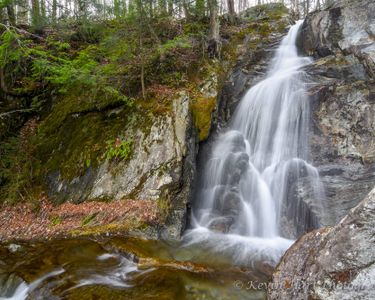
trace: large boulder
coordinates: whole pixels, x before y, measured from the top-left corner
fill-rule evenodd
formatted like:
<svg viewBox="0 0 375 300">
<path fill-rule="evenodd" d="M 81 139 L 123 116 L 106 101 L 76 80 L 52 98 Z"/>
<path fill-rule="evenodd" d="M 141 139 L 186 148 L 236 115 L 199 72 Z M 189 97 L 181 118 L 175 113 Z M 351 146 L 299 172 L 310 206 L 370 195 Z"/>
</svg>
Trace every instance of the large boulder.
<svg viewBox="0 0 375 300">
<path fill-rule="evenodd" d="M 273 275 L 273 282 L 269 286 L 268 295 L 270 299 L 375 299 L 375 293 L 374 287 L 375 281 L 375 254 L 374 250 L 375 242 L 375 189 L 373 189 L 364 200 L 347 215 L 338 225 L 329 229 L 325 228 L 313 231 L 301 237 L 285 254 Z"/>
<path fill-rule="evenodd" d="M 191 197 L 191 187 L 195 170 L 196 135 L 190 110 L 190 99 L 186 93 L 181 93 L 172 103 L 172 110 L 164 115 L 153 116 L 150 125 L 142 128 L 142 123 L 135 126 L 125 129 L 126 136 L 132 136 L 133 146 L 132 155 L 127 160 L 105 160 L 96 168 L 89 167 L 82 176 L 78 176 L 70 180 L 65 179 L 58 170 L 50 173 L 47 178 L 49 192 L 51 197 L 60 203 L 69 200 L 77 203 L 89 200 L 111 200 L 132 199 L 157 201 L 161 213 L 160 218 L 165 218 L 166 226 L 160 232 L 166 239 L 178 239 L 185 226 L 187 207 Z"/>
</svg>

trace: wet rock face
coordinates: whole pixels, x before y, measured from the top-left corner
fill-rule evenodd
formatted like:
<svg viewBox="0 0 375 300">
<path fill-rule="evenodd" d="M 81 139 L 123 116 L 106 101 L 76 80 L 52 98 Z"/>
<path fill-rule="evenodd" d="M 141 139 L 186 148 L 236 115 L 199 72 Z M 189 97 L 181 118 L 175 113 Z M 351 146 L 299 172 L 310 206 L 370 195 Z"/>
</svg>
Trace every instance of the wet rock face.
<svg viewBox="0 0 375 300">
<path fill-rule="evenodd" d="M 173 103 L 173 108 L 171 113 L 155 118 L 148 133 L 138 128 L 127 134 L 133 137 L 134 147 L 132 157 L 126 161 L 112 162 L 107 160 L 95 170 L 89 168 L 84 175 L 69 181 L 63 180 L 58 172 L 51 173 L 47 179 L 50 193 L 58 203 L 70 199 L 77 203 L 89 200 L 106 200 L 133 199 L 162 201 L 169 206 L 169 212 L 166 229 L 159 232 L 167 238 L 178 238 L 185 226 L 187 206 L 190 200 L 190 193 L 195 167 L 195 153 L 196 137 L 192 122 L 189 108 L 190 100 L 187 95 L 182 94 Z"/>
<path fill-rule="evenodd" d="M 309 204 L 310 191 L 302 187 L 296 189 L 298 198 L 303 199 L 318 218 L 322 226 L 331 226 L 337 224 L 342 217 L 362 200 L 375 184 L 375 82 L 374 78 L 375 66 L 375 46 L 373 33 L 375 24 L 375 2 L 368 0 L 361 1 L 344 1 L 338 2 L 326 10 L 310 14 L 304 23 L 299 38 L 299 45 L 304 52 L 315 57 L 315 62 L 306 69 L 312 81 L 310 92 L 312 99 L 312 120 L 310 136 L 311 161 L 318 169 L 325 188 L 326 196 L 322 210 L 317 210 Z"/>
<path fill-rule="evenodd" d="M 330 229 L 325 228 L 313 231 L 300 238 L 286 253 L 273 275 L 273 285 L 281 288 L 268 289 L 269 299 L 374 299 L 375 291 L 373 287 L 375 283 L 375 255 L 374 248 L 375 238 L 375 189 L 373 189 L 363 201 L 356 207 L 336 226 Z"/>
</svg>

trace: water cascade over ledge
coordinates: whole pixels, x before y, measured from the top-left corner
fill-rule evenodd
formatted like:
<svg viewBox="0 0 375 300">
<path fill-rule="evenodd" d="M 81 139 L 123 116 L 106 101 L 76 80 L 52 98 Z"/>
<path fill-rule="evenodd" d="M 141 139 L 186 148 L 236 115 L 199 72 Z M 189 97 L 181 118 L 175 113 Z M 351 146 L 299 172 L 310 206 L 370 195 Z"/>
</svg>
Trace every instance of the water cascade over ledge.
<svg viewBox="0 0 375 300">
<path fill-rule="evenodd" d="M 302 68 L 310 63 L 312 59 L 298 55 L 296 44 L 297 35 L 303 21 L 298 21 L 289 31 L 278 48 L 264 80 L 252 87 L 242 99 L 228 125 L 228 129 L 219 135 L 204 166 L 201 186 L 193 209 L 192 222 L 193 228 L 184 235 L 188 245 L 198 243 L 221 252 L 226 252 L 239 262 L 261 259 L 276 263 L 293 241 L 283 237 L 282 227 L 297 220 L 312 227 L 318 227 L 318 220 L 306 217 L 299 201 L 291 202 L 290 192 L 292 187 L 296 189 L 296 182 L 303 182 L 311 191 L 313 205 L 321 208 L 321 202 L 324 197 L 324 191 L 317 171 L 308 161 L 308 133 L 310 118 L 309 98 L 306 91 L 307 79 Z"/>
</svg>

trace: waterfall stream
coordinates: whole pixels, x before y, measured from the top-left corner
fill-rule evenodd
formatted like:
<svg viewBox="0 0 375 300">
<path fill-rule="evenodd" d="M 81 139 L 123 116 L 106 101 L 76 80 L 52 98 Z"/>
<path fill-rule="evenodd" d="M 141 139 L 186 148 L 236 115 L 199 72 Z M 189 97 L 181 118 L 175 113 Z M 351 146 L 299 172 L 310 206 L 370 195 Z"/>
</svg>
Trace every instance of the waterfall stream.
<svg viewBox="0 0 375 300">
<path fill-rule="evenodd" d="M 292 26 L 278 48 L 264 80 L 252 87 L 242 99 L 228 125 L 228 129 L 219 136 L 204 167 L 203 180 L 193 212 L 192 221 L 193 229 L 185 235 L 190 243 L 207 243 L 221 251 L 225 248 L 235 253 L 236 259 L 265 258 L 276 261 L 293 241 L 283 238 L 280 229 L 283 222 L 296 218 L 303 220 L 304 216 L 299 216 L 300 210 L 296 209 L 297 203 L 290 205 L 288 197 L 292 184 L 303 178 L 311 189 L 315 205 L 319 206 L 324 194 L 317 170 L 308 161 L 308 136 L 310 109 L 306 86 L 308 81 L 302 67 L 310 64 L 312 59 L 298 55 L 296 44 L 297 36 L 302 20 Z"/>
<path fill-rule="evenodd" d="M 296 236 L 290 236 L 285 231 L 285 227 L 308 225 L 312 227 L 319 226 L 319 221 L 311 217 L 311 208 L 321 209 L 324 192 L 317 170 L 308 161 L 308 137 L 310 118 L 309 98 L 307 92 L 308 79 L 302 68 L 312 62 L 310 58 L 298 56 L 296 44 L 297 36 L 302 20 L 290 29 L 278 48 L 264 79 L 249 90 L 239 104 L 226 130 L 219 135 L 203 168 L 202 181 L 192 213 L 192 228 L 185 233 L 182 242 L 177 245 L 128 237 L 113 237 L 66 239 L 47 242 L 0 245 L 0 277 L 0 300 L 49 299 L 81 299 L 93 296 L 102 299 L 142 299 L 146 297 L 158 299 L 198 299 L 265 299 L 265 292 L 241 284 L 248 282 L 266 282 L 270 273 L 262 266 L 275 265 Z M 308 205 L 296 196 L 300 190 L 308 191 Z M 236 264 L 245 266 L 246 273 L 243 268 L 232 268 Z"/>
</svg>

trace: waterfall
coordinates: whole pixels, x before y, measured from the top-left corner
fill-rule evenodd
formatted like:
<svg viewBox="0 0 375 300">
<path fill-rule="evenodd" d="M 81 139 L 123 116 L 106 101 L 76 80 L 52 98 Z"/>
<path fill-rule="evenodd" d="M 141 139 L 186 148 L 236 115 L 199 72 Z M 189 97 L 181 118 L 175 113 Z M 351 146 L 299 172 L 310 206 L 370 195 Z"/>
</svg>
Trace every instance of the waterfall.
<svg viewBox="0 0 375 300">
<path fill-rule="evenodd" d="M 303 178 L 312 191 L 314 201 L 318 203 L 323 197 L 323 191 L 317 170 L 308 162 L 308 136 L 310 109 L 306 86 L 307 80 L 302 67 L 311 63 L 311 58 L 298 56 L 296 44 L 297 34 L 303 21 L 298 21 L 289 31 L 278 48 L 264 80 L 252 87 L 242 99 L 228 125 L 228 129 L 219 136 L 204 167 L 203 180 L 193 212 L 192 221 L 193 229 L 186 234 L 190 242 L 205 242 L 221 248 L 239 248 L 236 242 L 244 243 L 247 237 L 251 242 L 251 251 L 263 255 L 265 248 L 272 260 L 276 260 L 293 241 L 282 238 L 280 230 L 284 218 L 296 218 L 301 219 L 305 216 L 298 216 L 297 203 L 289 204 L 288 194 L 292 184 Z M 245 252 L 238 256 L 250 256 Z"/>
</svg>

